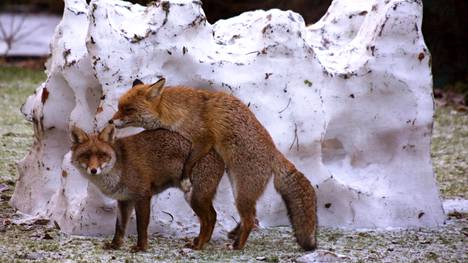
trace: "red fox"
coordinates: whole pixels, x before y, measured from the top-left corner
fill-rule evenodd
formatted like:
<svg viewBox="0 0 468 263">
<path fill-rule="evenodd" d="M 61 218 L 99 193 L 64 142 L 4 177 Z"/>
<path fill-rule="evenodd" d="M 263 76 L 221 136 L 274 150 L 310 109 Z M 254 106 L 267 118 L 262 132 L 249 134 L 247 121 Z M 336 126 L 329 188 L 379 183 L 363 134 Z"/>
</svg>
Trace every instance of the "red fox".
<svg viewBox="0 0 468 263">
<path fill-rule="evenodd" d="M 170 187 L 180 187 L 183 165 L 190 152 L 190 143 L 177 133 L 162 129 L 147 131 L 128 137 L 114 140 L 115 129 L 114 125 L 109 125 L 98 134 L 88 134 L 76 126 L 71 128 L 72 147 L 72 163 L 80 170 L 82 174 L 99 188 L 106 195 L 118 201 L 118 212 L 114 237 L 111 243 L 106 243 L 105 248 L 112 249 L 117 249 L 122 245 L 126 230 L 127 223 L 134 207 L 136 213 L 138 238 L 137 245 L 132 248 L 133 252 L 144 251 L 147 247 L 147 231 L 150 215 L 150 204 L 152 196 L 161 192 Z M 203 245 L 210 240 L 216 221 L 216 213 L 212 204 L 219 183 L 224 171 L 224 164 L 218 155 L 213 151 L 195 165 L 193 172 L 192 191 L 186 198 L 193 210 L 199 218 L 200 224 L 199 236 L 189 245 L 194 249 L 202 249 Z"/>
<path fill-rule="evenodd" d="M 192 142 L 192 148 L 183 170 L 184 178 L 190 177 L 195 163 L 213 149 L 220 155 L 224 162 L 232 185 L 237 207 L 241 220 L 237 227 L 229 233 L 229 237 L 235 240 L 232 249 L 242 249 L 254 225 L 256 213 L 256 202 L 263 193 L 272 173 L 275 175 L 274 182 L 275 188 L 281 195 L 286 205 L 289 217 L 293 226 L 298 243 L 306 250 L 316 249 L 316 198 L 314 189 L 306 177 L 278 150 L 269 134 L 245 104 L 233 96 L 223 92 L 216 92 L 180 86 L 164 88 L 165 79 L 161 79 L 154 84 L 146 85 L 139 80 L 135 80 L 132 88 L 119 98 L 118 110 L 111 120 L 118 128 L 133 126 L 149 129 L 165 128 L 177 132 Z"/>
</svg>

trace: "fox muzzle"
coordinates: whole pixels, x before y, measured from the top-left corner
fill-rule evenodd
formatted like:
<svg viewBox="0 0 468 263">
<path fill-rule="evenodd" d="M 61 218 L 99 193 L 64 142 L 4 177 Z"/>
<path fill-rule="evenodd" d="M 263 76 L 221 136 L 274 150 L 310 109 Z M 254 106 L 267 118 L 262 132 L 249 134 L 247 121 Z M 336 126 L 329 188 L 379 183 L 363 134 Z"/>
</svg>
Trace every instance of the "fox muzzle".
<svg viewBox="0 0 468 263">
<path fill-rule="evenodd" d="M 119 119 L 115 119 L 111 120 L 108 122 L 115 125 L 115 127 L 120 128 L 124 128 L 126 126 L 126 122 L 123 121 Z"/>
<path fill-rule="evenodd" d="M 90 175 L 97 175 L 101 174 L 102 169 L 99 167 L 94 168 L 88 167 L 87 169 L 87 173 Z"/>
</svg>

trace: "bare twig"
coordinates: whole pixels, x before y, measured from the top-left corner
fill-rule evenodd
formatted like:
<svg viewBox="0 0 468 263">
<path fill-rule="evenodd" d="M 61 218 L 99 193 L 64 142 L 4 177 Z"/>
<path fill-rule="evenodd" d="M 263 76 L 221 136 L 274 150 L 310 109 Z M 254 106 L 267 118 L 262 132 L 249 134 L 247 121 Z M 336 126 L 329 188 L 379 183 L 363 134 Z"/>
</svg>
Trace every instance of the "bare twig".
<svg viewBox="0 0 468 263">
<path fill-rule="evenodd" d="M 295 143 L 296 145 L 296 150 L 299 151 L 299 140 L 297 132 L 297 123 L 294 123 L 295 127 L 294 132 L 294 137 L 292 142 L 289 148 L 290 151 L 293 147 Z"/>
<path fill-rule="evenodd" d="M 169 222 L 173 222 L 174 220 L 174 216 L 168 212 L 164 211 L 161 212 L 164 213 L 170 216 L 171 217 L 171 221 Z"/>
<path fill-rule="evenodd" d="M 18 35 L 15 40 L 17 42 L 21 41 L 23 39 L 29 35 L 31 33 L 39 29 L 44 26 L 46 25 L 44 24 L 38 24 L 37 26 L 32 28 L 32 29 L 25 32 L 21 34 L 18 34 Z"/>
<path fill-rule="evenodd" d="M 231 217 L 235 222 L 236 224 L 240 224 L 239 223 L 234 216 L 231 216 Z"/>
<path fill-rule="evenodd" d="M 2 34 L 2 39 L 4 39 L 7 35 L 6 30 L 4 29 L 2 21 L 0 19 L 0 30 Z"/>
<path fill-rule="evenodd" d="M 13 13 L 12 19 L 10 21 L 10 32 L 13 32 L 13 27 L 16 15 L 14 14 Z"/>
<path fill-rule="evenodd" d="M 23 26 L 27 16 L 27 14 L 26 14 L 22 16 L 20 22 L 16 28 L 12 31 L 11 30 L 12 34 L 13 35 L 14 35 L 18 34 L 21 30 Z M 15 16 L 16 15 L 12 16 L 15 17 Z"/>
<path fill-rule="evenodd" d="M 285 111 L 289 106 L 291 102 L 291 97 L 290 97 L 287 104 L 285 108 L 278 112 L 279 113 L 281 113 Z"/>
<path fill-rule="evenodd" d="M 10 18 L 9 32 L 6 29 L 6 22 L 2 22 L 0 19 L 0 31 L 1 35 L 0 40 L 4 42 L 7 47 L 3 55 L 5 58 L 11 50 L 14 44 L 20 42 L 30 35 L 30 34 L 46 25 L 44 24 L 39 24 L 30 29 L 25 31 L 24 28 L 25 22 L 29 14 L 26 13 L 21 16 L 21 20 L 17 23 L 15 22 L 17 14 L 13 14 Z"/>
</svg>

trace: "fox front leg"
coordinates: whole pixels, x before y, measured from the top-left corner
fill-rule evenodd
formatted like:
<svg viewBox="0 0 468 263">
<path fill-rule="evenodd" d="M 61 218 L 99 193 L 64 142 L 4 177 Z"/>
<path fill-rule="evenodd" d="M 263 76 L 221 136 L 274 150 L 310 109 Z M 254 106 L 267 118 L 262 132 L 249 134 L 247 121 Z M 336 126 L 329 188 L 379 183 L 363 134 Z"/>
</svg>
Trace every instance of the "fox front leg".
<svg viewBox="0 0 468 263">
<path fill-rule="evenodd" d="M 199 160 L 207 155 L 211 149 L 213 145 L 211 143 L 207 144 L 206 142 L 200 142 L 194 141 L 192 144 L 192 148 L 190 153 L 184 165 L 182 173 L 181 186 L 182 190 L 186 193 L 190 191 L 192 178 L 191 177 L 193 168 L 195 165 Z"/>
<path fill-rule="evenodd" d="M 134 203 L 131 201 L 118 201 L 118 211 L 116 221 L 115 233 L 112 242 L 108 242 L 104 244 L 104 249 L 119 249 L 123 243 L 123 241 L 125 237 L 126 230 L 130 216 L 134 206 Z"/>
</svg>

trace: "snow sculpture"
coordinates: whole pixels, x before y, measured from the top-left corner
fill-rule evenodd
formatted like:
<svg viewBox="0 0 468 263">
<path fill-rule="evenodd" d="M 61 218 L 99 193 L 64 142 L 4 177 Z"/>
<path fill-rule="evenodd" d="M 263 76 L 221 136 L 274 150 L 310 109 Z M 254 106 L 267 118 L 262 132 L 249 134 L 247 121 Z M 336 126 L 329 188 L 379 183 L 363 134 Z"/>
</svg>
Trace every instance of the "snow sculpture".
<svg viewBox="0 0 468 263">
<path fill-rule="evenodd" d="M 94 0 L 89 5 L 83 0 L 67 0 L 62 20 L 55 32 L 52 44 L 52 56 L 47 67 L 48 78 L 28 99 L 21 111 L 34 123 L 36 140 L 29 154 L 18 165 L 20 174 L 11 204 L 23 212 L 53 219 L 67 232 L 77 234 L 108 234 L 113 232 L 115 202 L 105 197 L 69 164 L 69 125 L 73 123 L 88 131 L 102 128 L 115 110 L 118 97 L 129 88 L 136 77 L 148 83 L 164 76 L 170 84 L 183 84 L 230 92 L 242 99 L 251 108 L 271 134 L 277 145 L 310 179 L 317 188 L 319 224 L 323 226 L 361 228 L 436 226 L 442 223 L 444 218 L 430 159 L 430 142 L 433 108 L 430 57 L 421 33 L 422 1 L 387 0 L 353 1 L 336 0 L 322 19 L 307 28 L 301 16 L 293 12 L 276 10 L 249 12 L 211 25 L 206 20 L 199 1 L 185 0 L 157 1 L 147 7 L 112 0 Z M 195 232 L 198 222 L 178 190 L 170 190 L 153 199 L 152 231 Z M 257 207 L 261 226 L 287 224 L 286 210 L 271 184 Z M 225 177 L 219 188 L 216 203 L 219 229 L 228 229 L 235 225 L 236 212 L 229 183 Z M 121 137 L 136 130 L 121 131 Z"/>
</svg>

